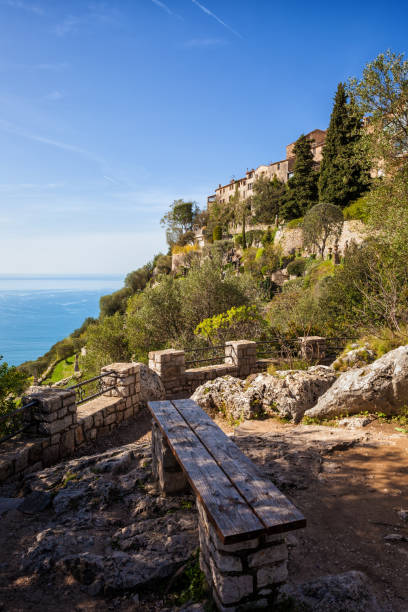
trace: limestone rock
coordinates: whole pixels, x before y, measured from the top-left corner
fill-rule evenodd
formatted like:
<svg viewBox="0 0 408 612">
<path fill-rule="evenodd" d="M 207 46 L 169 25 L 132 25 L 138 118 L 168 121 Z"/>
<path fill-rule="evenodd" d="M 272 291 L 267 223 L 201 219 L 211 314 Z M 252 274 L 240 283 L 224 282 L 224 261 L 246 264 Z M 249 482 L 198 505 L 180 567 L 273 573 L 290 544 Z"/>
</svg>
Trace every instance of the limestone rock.
<svg viewBox="0 0 408 612">
<path fill-rule="evenodd" d="M 166 394 L 164 386 L 159 375 L 144 364 L 139 364 L 141 401 L 144 405 L 149 401 L 165 400 Z"/>
<path fill-rule="evenodd" d="M 354 368 L 358 368 L 373 362 L 375 359 L 375 353 L 366 345 L 361 347 L 357 345 L 353 345 L 352 349 L 342 354 L 333 362 L 332 367 L 337 371 L 345 371 Z"/>
<path fill-rule="evenodd" d="M 350 571 L 342 574 L 324 576 L 312 581 L 297 585 L 286 585 L 280 589 L 279 603 L 283 606 L 288 601 L 295 605 L 294 609 L 309 612 L 381 612 L 381 609 L 377 602 L 366 575 L 357 571 Z"/>
<path fill-rule="evenodd" d="M 325 418 L 347 413 L 349 415 L 356 414 L 363 411 L 380 412 L 390 415 L 398 414 L 400 408 L 407 403 L 408 387 L 408 346 L 401 346 L 378 359 L 371 364 L 357 369 L 352 369 L 341 374 L 334 384 L 319 399 L 316 405 L 305 413 L 308 417 Z"/>
<path fill-rule="evenodd" d="M 210 413 L 221 412 L 236 420 L 248 419 L 263 414 L 274 414 L 299 422 L 306 410 L 314 405 L 319 397 L 332 385 L 336 378 L 335 372 L 327 366 L 314 366 L 305 371 L 282 371 L 272 375 L 264 373 L 249 377 L 245 382 L 229 376 L 206 382 L 194 392 L 192 399 L 198 403 L 203 409 Z"/>
</svg>

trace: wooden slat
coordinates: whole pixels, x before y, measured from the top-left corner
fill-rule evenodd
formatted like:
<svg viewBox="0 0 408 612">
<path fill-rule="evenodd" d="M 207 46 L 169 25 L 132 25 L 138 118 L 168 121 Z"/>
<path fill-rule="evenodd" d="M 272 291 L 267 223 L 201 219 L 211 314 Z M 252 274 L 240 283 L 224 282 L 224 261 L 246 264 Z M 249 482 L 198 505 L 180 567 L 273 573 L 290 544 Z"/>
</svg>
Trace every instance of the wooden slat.
<svg viewBox="0 0 408 612">
<path fill-rule="evenodd" d="M 264 527 L 253 511 L 221 469 L 174 406 L 168 401 L 157 401 L 147 403 L 152 415 L 166 438 L 171 449 L 183 470 L 194 491 L 206 509 L 209 518 L 216 530 L 222 542 L 226 544 L 237 542 L 253 537 L 265 531 Z"/>
<path fill-rule="evenodd" d="M 199 406 L 191 400 L 173 400 L 172 402 L 196 434 L 224 472 L 236 487 L 239 492 L 246 500 L 264 525 L 268 533 L 273 534 L 307 526 L 306 521 L 302 514 L 262 473 L 249 458 L 244 455 L 240 450 Z"/>
</svg>

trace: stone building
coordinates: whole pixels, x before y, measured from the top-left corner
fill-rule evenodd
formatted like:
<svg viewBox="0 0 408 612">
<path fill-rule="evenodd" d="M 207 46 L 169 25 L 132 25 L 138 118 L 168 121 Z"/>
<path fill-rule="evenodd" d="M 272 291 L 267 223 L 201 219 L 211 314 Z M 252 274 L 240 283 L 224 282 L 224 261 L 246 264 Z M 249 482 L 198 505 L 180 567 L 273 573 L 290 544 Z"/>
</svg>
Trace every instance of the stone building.
<svg viewBox="0 0 408 612">
<path fill-rule="evenodd" d="M 261 177 L 271 180 L 275 177 L 286 183 L 293 173 L 295 158 L 293 151 L 295 141 L 286 146 L 286 158 L 266 165 L 261 165 L 255 169 L 247 170 L 245 177 L 237 179 L 233 179 L 228 183 L 224 185 L 219 184 L 213 195 L 208 196 L 207 201 L 207 206 L 209 210 L 213 203 L 227 204 L 237 192 L 241 201 L 250 198 L 253 192 L 253 185 L 256 180 Z M 326 130 L 315 129 L 305 136 L 312 142 L 312 153 L 317 166 L 320 165 L 322 158 L 322 153 L 326 135 Z"/>
</svg>

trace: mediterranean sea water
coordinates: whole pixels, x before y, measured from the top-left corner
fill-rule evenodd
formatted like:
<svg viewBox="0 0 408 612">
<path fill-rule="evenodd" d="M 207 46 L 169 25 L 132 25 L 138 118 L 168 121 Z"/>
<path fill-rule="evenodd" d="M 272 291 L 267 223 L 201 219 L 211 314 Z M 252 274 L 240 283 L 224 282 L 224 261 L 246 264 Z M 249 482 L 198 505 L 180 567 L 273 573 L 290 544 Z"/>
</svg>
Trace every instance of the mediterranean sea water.
<svg viewBox="0 0 408 612">
<path fill-rule="evenodd" d="M 35 359 L 49 350 L 54 343 L 62 339 L 78 328 L 87 317 L 97 317 L 99 313 L 99 297 L 123 287 L 123 276 L 22 276 L 0 275 L 0 354 L 9 365 L 17 365 L 25 361 Z"/>
</svg>

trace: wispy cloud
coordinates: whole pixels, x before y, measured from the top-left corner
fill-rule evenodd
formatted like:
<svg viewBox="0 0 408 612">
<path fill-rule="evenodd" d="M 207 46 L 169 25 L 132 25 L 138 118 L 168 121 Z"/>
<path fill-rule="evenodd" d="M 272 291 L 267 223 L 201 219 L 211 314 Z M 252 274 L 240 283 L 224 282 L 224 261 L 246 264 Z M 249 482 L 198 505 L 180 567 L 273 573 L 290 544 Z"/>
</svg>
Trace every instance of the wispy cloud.
<svg viewBox="0 0 408 612">
<path fill-rule="evenodd" d="M 186 41 L 183 46 L 191 48 L 194 47 L 205 47 L 222 46 L 227 44 L 227 41 L 225 39 L 213 38 L 197 38 Z"/>
<path fill-rule="evenodd" d="M 164 11 L 168 14 L 170 15 L 174 15 L 173 11 L 163 2 L 160 0 L 152 0 L 153 3 Z"/>
<path fill-rule="evenodd" d="M 200 8 L 205 14 L 211 17 L 217 21 L 220 24 L 231 32 L 236 36 L 242 39 L 243 38 L 241 34 L 235 30 L 221 19 L 214 13 L 206 7 L 196 0 L 192 0 L 193 4 L 194 4 Z"/>
<path fill-rule="evenodd" d="M 61 37 L 76 31 L 81 21 L 78 17 L 72 16 L 67 16 L 61 23 L 56 25 L 55 30 L 56 34 Z"/>
<path fill-rule="evenodd" d="M 44 10 L 40 6 L 32 4 L 27 2 L 23 2 L 22 0 L 1 0 L 1 4 L 14 8 L 27 11 L 39 15 L 44 15 Z"/>
<path fill-rule="evenodd" d="M 87 6 L 87 11 L 80 16 L 74 15 L 69 15 L 60 23 L 55 26 L 54 30 L 57 35 L 61 37 L 70 34 L 75 33 L 81 26 L 94 24 L 113 25 L 117 25 L 120 20 L 120 12 L 116 9 L 110 7 L 105 1 L 100 3 L 92 3 Z"/>
<path fill-rule="evenodd" d="M 80 147 L 38 135 L 5 120 L 0 120 L 0 130 L 13 134 L 32 141 L 37 142 L 62 150 L 77 154 L 98 164 L 101 166 L 106 166 L 106 161 L 91 152 L 90 152 Z"/>
<path fill-rule="evenodd" d="M 58 101 L 64 98 L 64 94 L 56 89 L 45 96 L 45 99 L 49 101 Z"/>
<path fill-rule="evenodd" d="M 165 3 L 160 0 L 151 0 L 154 4 L 168 14 L 180 20 L 183 20 L 183 17 L 176 13 L 168 7 Z"/>
</svg>

